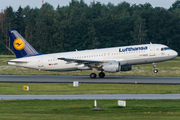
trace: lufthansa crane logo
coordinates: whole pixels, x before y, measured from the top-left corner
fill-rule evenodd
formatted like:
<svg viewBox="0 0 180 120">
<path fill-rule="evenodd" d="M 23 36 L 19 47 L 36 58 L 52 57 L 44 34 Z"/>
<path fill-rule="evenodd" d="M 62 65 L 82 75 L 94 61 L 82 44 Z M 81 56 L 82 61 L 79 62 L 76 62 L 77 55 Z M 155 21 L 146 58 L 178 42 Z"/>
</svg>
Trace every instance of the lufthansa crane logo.
<svg viewBox="0 0 180 120">
<path fill-rule="evenodd" d="M 17 50 L 21 50 L 25 47 L 25 43 L 23 39 L 19 38 L 15 39 L 13 44 L 15 49 Z"/>
</svg>

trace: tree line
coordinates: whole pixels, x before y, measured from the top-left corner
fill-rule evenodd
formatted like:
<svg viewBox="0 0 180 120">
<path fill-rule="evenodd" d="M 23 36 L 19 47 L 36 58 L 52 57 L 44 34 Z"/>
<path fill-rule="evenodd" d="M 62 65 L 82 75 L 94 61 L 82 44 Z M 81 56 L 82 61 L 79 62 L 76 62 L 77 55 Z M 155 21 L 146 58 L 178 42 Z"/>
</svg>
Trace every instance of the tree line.
<svg viewBox="0 0 180 120">
<path fill-rule="evenodd" d="M 8 30 L 17 30 L 38 52 L 43 53 L 50 53 L 70 51 L 89 49 L 101 48 L 130 45 L 155 43 L 167 45 L 175 50 L 180 54 L 180 0 L 175 1 L 168 10 L 162 7 L 157 7 L 153 8 L 151 4 L 148 3 L 136 5 L 136 4 L 131 5 L 130 3 L 126 2 L 122 2 L 117 5 L 110 3 L 106 5 L 99 2 L 92 2 L 89 6 L 82 0 L 71 0 L 68 6 L 64 6 L 60 7 L 59 4 L 55 10 L 53 6 L 48 3 L 43 4 L 41 8 L 30 8 L 30 5 L 23 8 L 20 6 L 18 10 L 14 11 L 12 7 L 10 6 L 0 12 L 0 54 L 13 54 L 12 47 L 8 34 Z"/>
</svg>

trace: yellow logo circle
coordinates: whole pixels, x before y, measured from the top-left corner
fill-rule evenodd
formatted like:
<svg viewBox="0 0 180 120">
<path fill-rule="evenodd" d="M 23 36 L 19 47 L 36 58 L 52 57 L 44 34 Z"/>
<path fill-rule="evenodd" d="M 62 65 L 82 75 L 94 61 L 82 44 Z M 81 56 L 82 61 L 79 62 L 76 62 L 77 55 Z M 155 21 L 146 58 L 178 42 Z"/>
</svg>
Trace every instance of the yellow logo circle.
<svg viewBox="0 0 180 120">
<path fill-rule="evenodd" d="M 13 44 L 15 49 L 17 50 L 21 50 L 25 47 L 25 43 L 23 39 L 19 38 L 15 39 Z"/>
</svg>

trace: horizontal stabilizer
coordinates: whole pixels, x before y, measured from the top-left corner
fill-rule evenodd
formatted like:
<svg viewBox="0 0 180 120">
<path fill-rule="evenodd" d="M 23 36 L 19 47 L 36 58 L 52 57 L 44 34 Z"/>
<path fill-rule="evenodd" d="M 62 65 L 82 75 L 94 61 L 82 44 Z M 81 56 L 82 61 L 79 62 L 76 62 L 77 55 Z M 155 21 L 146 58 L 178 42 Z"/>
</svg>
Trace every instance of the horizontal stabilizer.
<svg viewBox="0 0 180 120">
<path fill-rule="evenodd" d="M 6 62 L 19 63 L 28 63 L 28 61 L 4 61 Z"/>
</svg>

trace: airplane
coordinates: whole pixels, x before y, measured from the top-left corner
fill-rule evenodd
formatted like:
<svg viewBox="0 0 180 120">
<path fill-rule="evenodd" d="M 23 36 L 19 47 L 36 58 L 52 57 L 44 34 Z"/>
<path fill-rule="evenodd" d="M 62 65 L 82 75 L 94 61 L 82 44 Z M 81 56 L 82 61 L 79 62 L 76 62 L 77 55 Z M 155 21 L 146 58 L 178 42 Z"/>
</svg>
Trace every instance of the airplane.
<svg viewBox="0 0 180 120">
<path fill-rule="evenodd" d="M 48 71 L 64 71 L 87 70 L 92 70 L 92 73 L 90 74 L 90 78 L 96 78 L 97 75 L 94 72 L 94 70 L 102 71 L 99 74 L 100 79 L 105 77 L 105 73 L 103 72 L 115 73 L 121 71 L 129 71 L 133 69 L 133 65 L 153 63 L 154 71 L 154 73 L 158 73 L 155 63 L 170 60 L 175 58 L 178 54 L 177 52 L 169 48 L 168 46 L 160 44 L 151 44 L 153 43 L 147 44 L 137 45 L 117 47 L 98 49 L 87 50 L 67 52 L 47 54 L 42 54 L 36 51 L 16 30 L 9 30 L 8 33 L 15 53 L 17 58 L 6 62 L 10 65 L 33 69 Z"/>
</svg>

